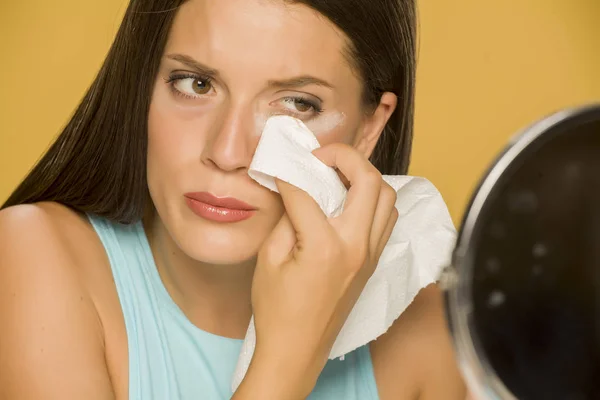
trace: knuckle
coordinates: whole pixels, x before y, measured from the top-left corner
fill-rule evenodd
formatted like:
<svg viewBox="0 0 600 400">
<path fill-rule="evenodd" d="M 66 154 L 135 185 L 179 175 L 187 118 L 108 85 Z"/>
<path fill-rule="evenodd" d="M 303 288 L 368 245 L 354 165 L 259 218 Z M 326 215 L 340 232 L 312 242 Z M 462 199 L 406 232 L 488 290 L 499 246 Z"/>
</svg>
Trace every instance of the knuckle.
<svg viewBox="0 0 600 400">
<path fill-rule="evenodd" d="M 363 264 L 362 270 L 370 276 L 375 270 L 377 265 L 377 258 L 375 255 L 371 255 Z"/>
<path fill-rule="evenodd" d="M 361 269 L 364 265 L 367 260 L 369 253 L 369 247 L 367 243 L 361 243 L 354 244 L 353 248 L 353 252 L 351 257 L 349 257 L 351 261 L 348 264 L 348 268 L 352 271 L 357 271 Z"/>
<path fill-rule="evenodd" d="M 345 267 L 346 272 L 349 276 L 354 277 L 360 274 L 363 269 L 364 263 L 360 263 L 354 260 L 352 260 L 346 264 L 346 269 Z"/>
<path fill-rule="evenodd" d="M 365 181 L 372 185 L 381 185 L 382 179 L 381 173 L 376 169 L 373 167 L 369 167 L 366 172 L 365 170 L 364 177 Z"/>
<path fill-rule="evenodd" d="M 397 192 L 388 183 L 384 182 L 382 186 L 382 195 L 386 201 L 388 201 L 392 203 L 394 205 L 397 199 Z"/>
<path fill-rule="evenodd" d="M 343 250 L 339 244 L 332 241 L 324 242 L 321 253 L 321 257 L 324 262 L 328 264 L 337 264 L 343 257 Z"/>
<path fill-rule="evenodd" d="M 351 247 L 345 246 L 339 242 L 330 242 L 324 246 L 321 255 L 321 261 L 326 265 L 332 268 L 335 268 L 344 274 L 352 277 L 358 274 L 365 262 L 368 252 L 368 246 L 363 244 L 353 245 Z"/>
<path fill-rule="evenodd" d="M 390 219 L 394 221 L 394 223 L 398 220 L 399 216 L 399 210 L 398 212 L 397 208 L 393 207 L 391 212 Z"/>
</svg>

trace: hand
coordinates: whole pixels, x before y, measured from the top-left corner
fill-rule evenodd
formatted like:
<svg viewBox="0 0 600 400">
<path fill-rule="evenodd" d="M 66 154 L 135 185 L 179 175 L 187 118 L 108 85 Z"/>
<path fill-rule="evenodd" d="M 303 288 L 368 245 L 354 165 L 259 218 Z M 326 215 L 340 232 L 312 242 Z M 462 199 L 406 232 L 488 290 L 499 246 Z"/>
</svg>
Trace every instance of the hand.
<svg viewBox="0 0 600 400">
<path fill-rule="evenodd" d="M 332 144 L 315 150 L 313 154 L 327 165 L 338 169 L 350 186 L 342 215 L 328 219 L 313 199 L 302 190 L 281 181 L 276 181 L 286 212 L 259 251 L 252 289 L 252 303 L 257 335 L 257 345 L 250 368 L 238 391 L 250 390 L 251 380 L 257 379 L 279 387 L 278 398 L 304 398 L 310 394 L 324 366 L 336 338 L 365 285 L 375 269 L 379 258 L 392 232 L 398 216 L 395 208 L 396 192 L 386 183 L 373 165 L 356 150 L 344 144 Z"/>
</svg>

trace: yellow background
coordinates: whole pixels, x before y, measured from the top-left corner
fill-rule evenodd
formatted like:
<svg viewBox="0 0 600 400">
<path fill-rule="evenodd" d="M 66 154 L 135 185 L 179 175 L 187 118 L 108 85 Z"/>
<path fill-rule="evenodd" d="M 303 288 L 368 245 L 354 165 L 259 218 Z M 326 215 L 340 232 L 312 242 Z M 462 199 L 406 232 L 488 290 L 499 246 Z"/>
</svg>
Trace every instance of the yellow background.
<svg viewBox="0 0 600 400">
<path fill-rule="evenodd" d="M 421 0 L 420 5 L 420 41 L 415 142 L 411 174 L 425 176 L 438 186 L 445 198 L 455 221 L 459 221 L 475 184 L 496 154 L 517 130 L 554 110 L 600 99 L 600 2 L 596 0 Z M 96 73 L 115 33 L 126 5 L 126 0 L 83 1 L 79 0 L 26 0 L 0 3 L 0 203 L 5 199 L 63 126 Z"/>
</svg>

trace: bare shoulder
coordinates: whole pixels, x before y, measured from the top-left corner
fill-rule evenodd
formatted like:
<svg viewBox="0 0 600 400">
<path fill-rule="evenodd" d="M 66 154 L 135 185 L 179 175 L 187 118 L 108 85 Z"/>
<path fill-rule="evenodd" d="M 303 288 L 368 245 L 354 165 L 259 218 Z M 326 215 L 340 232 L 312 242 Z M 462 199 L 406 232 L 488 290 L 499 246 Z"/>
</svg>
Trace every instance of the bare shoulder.
<svg viewBox="0 0 600 400">
<path fill-rule="evenodd" d="M 50 202 L 33 204 L 26 204 L 10 207 L 0 211 L 0 245 L 7 243 L 14 245 L 25 244 L 30 241 L 40 239 L 51 247 L 59 246 L 62 250 L 70 250 L 77 249 L 78 240 L 93 236 L 92 228 L 83 216 L 61 204 Z M 84 233 L 84 237 L 78 236 Z"/>
<path fill-rule="evenodd" d="M 464 400 L 466 396 L 466 390 L 459 371 L 444 314 L 442 294 L 438 286 L 430 285 L 419 293 L 411 304 L 386 333 L 371 344 L 372 359 L 381 400 L 396 399 L 414 399 L 427 400 L 431 399 Z"/>
<path fill-rule="evenodd" d="M 18 205 L 0 211 L 0 252 L 3 256 L 0 263 L 12 263 L 28 265 L 38 274 L 49 273 L 56 279 L 68 277 L 83 290 L 94 292 L 93 286 L 98 282 L 99 274 L 107 272 L 102 266 L 107 264 L 105 251 L 97 235 L 86 217 L 58 203 L 46 202 L 42 203 Z M 15 273 L 14 269 L 4 267 L 4 273 Z M 23 271 L 24 266 L 16 271 Z"/>
<path fill-rule="evenodd" d="M 33 205 L 20 205 L 0 211 L 0 338 L 0 397 L 4 399 L 69 398 L 110 399 L 112 394 L 104 360 L 102 326 L 86 283 L 85 268 L 81 268 L 82 256 L 85 251 L 94 251 L 94 233 L 82 217 L 65 207 L 50 202 Z"/>
<path fill-rule="evenodd" d="M 81 286 L 94 293 L 93 285 L 98 282 L 99 274 L 106 274 L 107 258 L 103 247 L 89 220 L 84 216 L 60 204 L 51 202 L 20 205 L 0 210 L 0 254 L 10 255 L 14 258 L 33 261 L 39 259 L 47 262 L 33 263 L 38 273 L 42 273 L 48 269 L 60 268 L 62 273 L 68 275 Z"/>
</svg>

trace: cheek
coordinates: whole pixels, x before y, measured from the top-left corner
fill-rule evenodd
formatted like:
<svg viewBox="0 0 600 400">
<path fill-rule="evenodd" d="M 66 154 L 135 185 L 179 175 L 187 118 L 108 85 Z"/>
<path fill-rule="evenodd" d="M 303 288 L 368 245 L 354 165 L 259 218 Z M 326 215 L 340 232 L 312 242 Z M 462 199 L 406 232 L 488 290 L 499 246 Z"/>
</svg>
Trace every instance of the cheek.
<svg viewBox="0 0 600 400">
<path fill-rule="evenodd" d="M 359 129 L 358 123 L 349 121 L 345 121 L 344 123 L 329 131 L 320 133 L 316 136 L 321 146 L 324 146 L 333 143 L 342 143 L 350 145 L 354 145 Z"/>
<path fill-rule="evenodd" d="M 162 180 L 164 176 L 171 175 L 176 168 L 175 162 L 178 158 L 177 156 L 180 146 L 175 123 L 167 116 L 162 113 L 155 107 L 151 107 L 148 125 L 148 150 L 147 160 L 148 180 L 150 186 L 156 187 L 158 182 Z"/>
<path fill-rule="evenodd" d="M 206 131 L 205 122 L 201 117 L 202 114 L 189 110 L 179 109 L 170 102 L 166 93 L 156 89 L 150 108 L 148 120 L 148 165 L 149 179 L 156 176 L 168 175 L 169 179 L 177 179 L 179 175 L 186 165 L 193 163 L 197 164 L 205 142 L 202 133 Z"/>
<path fill-rule="evenodd" d="M 168 119 L 163 118 L 161 114 L 153 104 L 150 109 L 148 121 L 148 137 L 147 160 L 147 182 L 149 191 L 155 205 L 158 207 L 165 202 L 165 196 L 163 187 L 168 180 L 167 179 L 172 173 L 174 166 L 170 164 L 170 160 L 173 160 L 173 153 L 176 153 L 174 141 L 168 138 L 169 127 Z"/>
<path fill-rule="evenodd" d="M 336 111 L 330 114 L 322 116 L 313 121 L 306 123 L 307 127 L 313 132 L 321 145 L 322 146 L 333 143 L 342 143 L 353 146 L 356 144 L 356 140 L 359 136 L 358 135 L 362 128 L 363 119 L 361 110 L 358 101 L 346 101 L 340 108 L 341 111 Z M 349 95 L 346 97 L 350 98 L 353 97 Z"/>
</svg>

